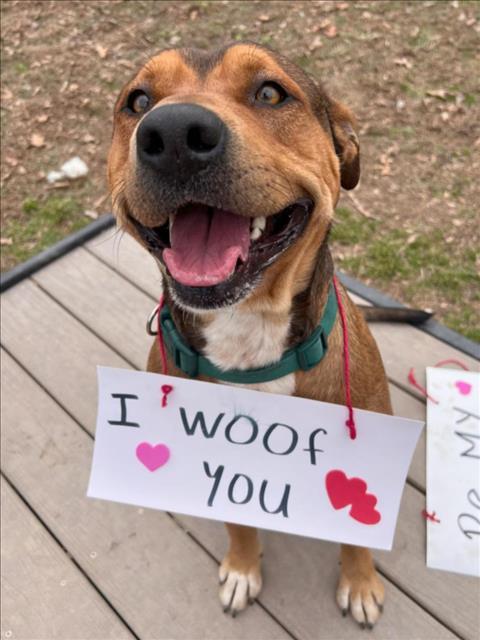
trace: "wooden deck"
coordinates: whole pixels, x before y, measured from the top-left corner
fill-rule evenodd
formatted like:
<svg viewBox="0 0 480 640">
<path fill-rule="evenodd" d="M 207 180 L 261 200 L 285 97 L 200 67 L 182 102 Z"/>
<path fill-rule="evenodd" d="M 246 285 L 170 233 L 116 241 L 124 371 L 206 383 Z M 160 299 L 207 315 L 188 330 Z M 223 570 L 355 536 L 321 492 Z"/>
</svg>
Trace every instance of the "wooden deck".
<svg viewBox="0 0 480 640">
<path fill-rule="evenodd" d="M 2 296 L 2 433 L 3 575 L 2 638 L 29 640 L 149 639 L 261 640 L 290 638 L 314 640 L 364 637 L 402 639 L 479 638 L 479 580 L 428 569 L 425 563 L 425 523 L 421 516 L 425 491 L 425 435 L 418 445 L 405 491 L 393 551 L 374 554 L 387 588 L 387 602 L 382 619 L 373 632 L 361 631 L 349 617 L 343 620 L 333 600 L 338 568 L 336 544 L 265 532 L 265 584 L 259 602 L 234 620 L 222 613 L 217 597 L 217 565 L 225 550 L 226 539 L 222 524 L 89 499 L 85 496 L 90 468 L 96 412 L 96 365 L 143 368 L 150 341 L 143 328 L 159 292 L 159 277 L 153 261 L 127 237 L 115 241 L 109 231 L 13 287 Z M 450 357 L 459 357 L 473 369 L 479 365 L 471 358 L 413 327 L 378 324 L 371 326 L 385 361 L 396 414 L 423 420 L 425 413 L 424 401 L 407 383 L 407 371 L 412 365 L 421 379 L 425 366 Z"/>
</svg>

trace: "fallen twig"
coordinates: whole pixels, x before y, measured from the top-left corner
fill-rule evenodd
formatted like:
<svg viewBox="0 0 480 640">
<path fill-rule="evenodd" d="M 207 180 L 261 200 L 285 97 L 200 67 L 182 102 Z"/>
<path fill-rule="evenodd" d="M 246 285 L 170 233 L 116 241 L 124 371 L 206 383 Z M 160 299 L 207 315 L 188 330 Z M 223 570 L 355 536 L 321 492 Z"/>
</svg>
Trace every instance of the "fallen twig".
<svg viewBox="0 0 480 640">
<path fill-rule="evenodd" d="M 367 210 L 365 208 L 352 193 L 346 193 L 345 195 L 350 199 L 354 206 L 360 214 L 369 219 L 378 220 L 378 218 Z"/>
</svg>

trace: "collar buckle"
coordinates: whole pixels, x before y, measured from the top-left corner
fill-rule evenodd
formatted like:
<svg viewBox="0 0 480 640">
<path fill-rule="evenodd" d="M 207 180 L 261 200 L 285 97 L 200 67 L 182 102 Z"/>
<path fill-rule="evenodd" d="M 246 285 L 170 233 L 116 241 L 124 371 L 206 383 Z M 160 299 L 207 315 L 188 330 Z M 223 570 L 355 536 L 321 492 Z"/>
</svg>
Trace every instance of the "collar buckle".
<svg viewBox="0 0 480 640">
<path fill-rule="evenodd" d="M 315 330 L 302 344 L 296 347 L 296 352 L 299 368 L 306 372 L 318 364 L 326 354 L 328 347 L 328 343 L 327 336 L 324 330 L 323 326 L 319 325 Z"/>
</svg>

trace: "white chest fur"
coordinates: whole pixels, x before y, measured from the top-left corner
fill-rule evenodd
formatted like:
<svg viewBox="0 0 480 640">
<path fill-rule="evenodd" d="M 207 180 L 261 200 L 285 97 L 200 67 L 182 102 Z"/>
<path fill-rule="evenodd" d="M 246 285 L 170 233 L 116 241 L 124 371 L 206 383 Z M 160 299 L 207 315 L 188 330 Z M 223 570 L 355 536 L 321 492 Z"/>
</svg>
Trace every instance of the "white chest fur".
<svg viewBox="0 0 480 640">
<path fill-rule="evenodd" d="M 209 325 L 204 328 L 203 333 L 206 342 L 205 355 L 217 366 L 224 369 L 246 369 L 262 367 L 279 360 L 285 348 L 289 329 L 289 320 L 287 316 L 283 319 L 272 318 L 260 313 L 240 312 L 234 309 L 216 311 L 214 319 Z M 261 391 L 291 395 L 295 388 L 295 374 L 290 374 L 272 381 L 248 385 L 238 385 Z"/>
</svg>

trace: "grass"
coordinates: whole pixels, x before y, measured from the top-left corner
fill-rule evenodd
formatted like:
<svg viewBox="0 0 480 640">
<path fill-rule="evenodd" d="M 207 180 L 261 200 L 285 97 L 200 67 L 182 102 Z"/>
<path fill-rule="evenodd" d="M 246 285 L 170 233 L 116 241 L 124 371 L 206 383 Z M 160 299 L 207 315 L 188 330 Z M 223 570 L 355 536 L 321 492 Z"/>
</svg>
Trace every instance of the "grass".
<svg viewBox="0 0 480 640">
<path fill-rule="evenodd" d="M 2 236 L 15 239 L 14 244 L 2 246 L 2 251 L 11 262 L 21 262 L 63 238 L 64 236 L 85 226 L 90 221 L 82 214 L 82 207 L 74 198 L 51 196 L 42 201 L 31 198 L 25 200 L 22 207 L 22 215 L 18 218 L 9 219 L 2 230 Z"/>
<path fill-rule="evenodd" d="M 480 301 L 480 277 L 477 272 L 475 251 L 470 250 L 457 256 L 448 245 L 444 243 L 442 234 L 435 230 L 428 234 L 409 234 L 403 230 L 383 231 L 375 221 L 369 220 L 345 208 L 339 208 L 336 212 L 337 224 L 333 226 L 332 237 L 333 243 L 345 247 L 355 247 L 356 250 L 340 259 L 342 269 L 361 279 L 368 278 L 381 287 L 393 282 L 404 285 L 405 296 L 412 301 L 422 290 L 426 297 L 440 291 L 444 300 L 454 305 L 460 298 L 466 302 L 455 311 L 446 315 L 446 325 L 474 340 L 480 340 L 480 333 L 474 312 L 467 301 Z"/>
</svg>

